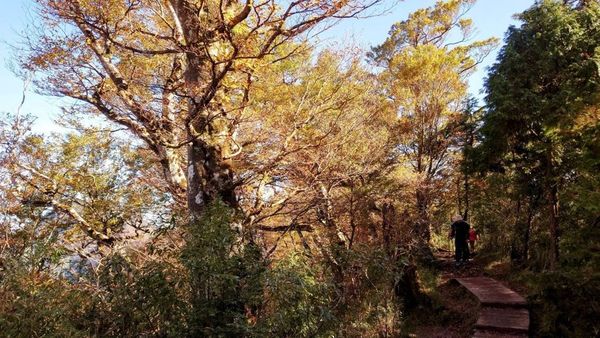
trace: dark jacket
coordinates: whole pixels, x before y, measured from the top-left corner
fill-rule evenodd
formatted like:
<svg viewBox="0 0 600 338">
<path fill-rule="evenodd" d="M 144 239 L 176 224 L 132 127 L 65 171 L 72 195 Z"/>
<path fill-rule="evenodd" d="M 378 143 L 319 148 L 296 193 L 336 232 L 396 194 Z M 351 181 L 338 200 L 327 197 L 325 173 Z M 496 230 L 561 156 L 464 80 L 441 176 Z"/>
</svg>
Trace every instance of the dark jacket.
<svg viewBox="0 0 600 338">
<path fill-rule="evenodd" d="M 454 222 L 453 222 L 451 226 L 451 236 L 455 238 L 456 241 L 465 241 L 468 239 L 470 226 L 467 222 L 466 222 L 462 220 Z"/>
</svg>

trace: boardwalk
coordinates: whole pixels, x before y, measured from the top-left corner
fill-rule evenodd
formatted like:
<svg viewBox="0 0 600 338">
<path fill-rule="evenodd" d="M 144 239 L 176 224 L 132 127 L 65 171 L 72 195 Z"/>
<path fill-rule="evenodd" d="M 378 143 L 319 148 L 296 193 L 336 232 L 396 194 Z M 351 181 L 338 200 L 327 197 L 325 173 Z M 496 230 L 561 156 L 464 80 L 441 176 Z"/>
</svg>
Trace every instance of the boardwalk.
<svg viewBox="0 0 600 338">
<path fill-rule="evenodd" d="M 522 296 L 511 290 L 492 278 L 484 277 L 463 277 L 455 279 L 478 299 L 481 305 L 479 317 L 475 326 L 474 338 L 496 338 L 503 337 L 507 338 L 528 337 L 529 323 L 529 314 L 526 301 Z"/>
</svg>

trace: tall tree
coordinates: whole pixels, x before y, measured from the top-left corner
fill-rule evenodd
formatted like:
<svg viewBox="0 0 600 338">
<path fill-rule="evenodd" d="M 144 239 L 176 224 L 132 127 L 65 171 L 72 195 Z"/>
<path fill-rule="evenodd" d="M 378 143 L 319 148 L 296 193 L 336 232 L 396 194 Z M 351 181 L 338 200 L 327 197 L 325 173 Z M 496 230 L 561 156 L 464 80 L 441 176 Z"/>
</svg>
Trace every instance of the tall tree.
<svg viewBox="0 0 600 338">
<path fill-rule="evenodd" d="M 299 47 L 288 47 L 290 42 L 325 21 L 355 16 L 379 1 L 311 1 L 305 0 L 281 3 L 270 1 L 261 2 L 178 0 L 128 1 L 38 0 L 38 10 L 41 21 L 37 36 L 32 36 L 26 43 L 22 66 L 39 74 L 37 85 L 49 94 L 69 97 L 82 104 L 79 108 L 102 114 L 111 121 L 124 126 L 136 137 L 145 142 L 163 168 L 164 177 L 173 195 L 180 200 L 186 200 L 192 216 L 200 215 L 205 205 L 214 199 L 221 199 L 234 208 L 238 206 L 236 173 L 232 161 L 243 149 L 236 139 L 241 111 L 248 104 L 250 87 L 257 80 L 256 70 L 296 52 Z"/>
<path fill-rule="evenodd" d="M 472 21 L 464 17 L 474 0 L 454 0 L 445 2 L 439 2 L 433 7 L 419 10 L 411 14 L 407 20 L 393 25 L 388 37 L 382 45 L 373 48 L 371 55 L 376 64 L 384 68 L 380 80 L 386 84 L 385 91 L 397 111 L 397 150 L 410 166 L 414 176 L 414 192 L 416 217 L 413 230 L 420 246 L 426 249 L 430 236 L 430 209 L 436 202 L 435 197 L 447 182 L 450 166 L 452 148 L 456 143 L 460 114 L 466 94 L 466 79 L 489 52 L 496 42 L 492 39 L 468 43 L 473 31 Z"/>
<path fill-rule="evenodd" d="M 468 220 L 470 214 L 471 198 L 471 175 L 473 172 L 472 168 L 473 164 L 469 156 L 473 151 L 474 146 L 480 141 L 480 126 L 481 116 L 483 109 L 478 106 L 478 100 L 470 96 L 466 101 L 459 123 L 458 145 L 462 150 L 460 162 L 461 169 L 459 173 L 458 184 L 458 210 L 465 220 Z"/>
<path fill-rule="evenodd" d="M 519 27 L 510 27 L 506 37 L 506 43 L 499 55 L 497 63 L 493 66 L 486 82 L 486 99 L 489 109 L 484 118 L 483 136 L 484 140 L 479 149 L 488 168 L 504 169 L 512 167 L 529 174 L 530 180 L 520 181 L 521 185 L 534 182 L 542 188 L 550 238 L 549 265 L 553 268 L 558 263 L 561 214 L 559 197 L 565 182 L 574 173 L 573 160 L 577 155 L 579 137 L 574 127 L 581 116 L 589 113 L 591 107 L 598 103 L 600 84 L 599 62 L 600 20 L 600 5 L 596 2 L 589 2 L 584 6 L 574 8 L 562 2 L 551 0 L 544 0 L 537 3 L 518 17 L 524 23 Z"/>
</svg>

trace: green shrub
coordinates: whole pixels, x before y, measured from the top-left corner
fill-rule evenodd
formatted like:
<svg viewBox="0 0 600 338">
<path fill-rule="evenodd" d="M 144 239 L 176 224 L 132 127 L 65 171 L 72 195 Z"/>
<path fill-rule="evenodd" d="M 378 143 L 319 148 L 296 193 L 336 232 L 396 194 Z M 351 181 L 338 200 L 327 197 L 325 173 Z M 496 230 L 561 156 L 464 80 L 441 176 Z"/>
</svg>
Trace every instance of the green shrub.
<svg viewBox="0 0 600 338">
<path fill-rule="evenodd" d="M 281 260 L 268 272 L 265 285 L 266 297 L 266 312 L 262 329 L 263 334 L 269 332 L 272 337 L 327 337 L 333 334 L 336 323 L 336 319 L 332 312 L 332 308 L 335 291 L 330 277 L 319 264 L 315 264 L 301 253 L 292 252 Z"/>
<path fill-rule="evenodd" d="M 600 300 L 597 295 L 600 288 L 600 273 L 595 273 L 590 275 L 582 273 L 566 272 L 546 272 L 533 277 L 530 283 L 532 290 L 529 300 L 532 305 L 532 324 L 536 337 L 595 337 L 600 335 L 600 324 L 598 320 L 600 316 Z"/>
<path fill-rule="evenodd" d="M 185 247 L 182 252 L 181 259 L 189 274 L 190 300 L 191 308 L 188 315 L 189 335 L 194 336 L 231 336 L 240 337 L 252 334 L 252 325 L 247 319 L 254 316 L 261 303 L 265 267 L 262 262 L 259 248 L 250 241 L 245 240 L 243 234 L 239 233 L 233 226 L 236 220 L 233 211 L 218 201 L 209 206 L 201 219 L 190 223 Z"/>
</svg>

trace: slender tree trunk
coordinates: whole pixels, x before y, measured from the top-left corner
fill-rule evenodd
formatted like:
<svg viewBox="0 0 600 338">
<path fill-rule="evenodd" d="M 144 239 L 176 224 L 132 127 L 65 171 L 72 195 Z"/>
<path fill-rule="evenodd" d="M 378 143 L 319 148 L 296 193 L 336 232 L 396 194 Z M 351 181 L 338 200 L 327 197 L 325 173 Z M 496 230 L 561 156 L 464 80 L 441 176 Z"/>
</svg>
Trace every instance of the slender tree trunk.
<svg viewBox="0 0 600 338">
<path fill-rule="evenodd" d="M 549 267 L 552 271 L 557 267 L 559 256 L 559 233 L 560 229 L 559 224 L 559 208 L 558 187 L 558 183 L 553 154 L 553 147 L 551 141 L 546 149 L 545 163 L 546 179 L 545 187 L 547 199 L 547 204 L 549 216 L 550 251 L 549 254 Z"/>
<path fill-rule="evenodd" d="M 521 220 L 521 212 L 523 208 L 522 206 L 524 202 L 520 196 L 519 198 L 517 212 L 517 219 L 515 222 L 515 230 L 516 232 L 513 243 L 513 248 L 511 254 L 511 258 L 519 263 L 524 263 L 528 261 L 529 257 L 529 246 L 532 222 L 537 203 L 537 197 L 529 196 L 528 200 L 526 220 Z"/>
<path fill-rule="evenodd" d="M 549 203 L 548 203 L 550 218 L 549 228 L 550 236 L 550 269 L 553 270 L 556 268 L 559 258 L 559 233 L 560 229 L 559 224 L 559 209 L 558 190 L 555 185 L 551 185 L 548 190 L 548 195 Z"/>
<path fill-rule="evenodd" d="M 458 209 L 460 213 L 462 213 L 463 207 L 463 192 L 461 189 L 461 178 L 459 177 L 457 177 L 456 184 L 456 191 L 457 207 L 457 211 Z"/>
<path fill-rule="evenodd" d="M 464 173 L 464 207 L 463 218 L 468 221 L 469 217 L 470 205 L 470 183 L 468 174 Z"/>
<path fill-rule="evenodd" d="M 464 209 L 463 217 L 466 221 L 469 219 L 470 205 L 470 192 L 471 194 L 470 177 L 468 171 L 463 165 L 462 167 L 463 174 L 464 190 Z M 466 129 L 466 141 L 463 147 L 462 153 L 463 159 L 463 164 L 464 164 L 466 160 L 467 154 L 467 149 L 472 149 L 474 145 L 476 131 L 473 126 Z"/>
<path fill-rule="evenodd" d="M 332 246 L 343 248 L 347 248 L 349 240 L 345 234 L 338 227 L 333 216 L 333 207 L 329 193 L 328 188 L 324 184 L 320 183 L 319 185 L 319 189 L 321 200 L 320 206 L 318 208 L 318 217 L 320 222 L 325 226 L 325 230 L 327 234 L 329 240 Z"/>
<path fill-rule="evenodd" d="M 355 188 L 351 187 L 350 202 L 350 224 L 351 232 L 350 237 L 348 241 L 348 249 L 352 249 L 352 246 L 354 242 L 354 237 L 355 239 L 357 225 L 355 219 L 354 198 L 354 189 Z"/>
<path fill-rule="evenodd" d="M 511 242 L 512 242 L 511 247 L 510 257 L 512 262 L 518 264 L 522 263 L 523 259 L 522 252 L 522 247 L 520 242 L 522 238 L 521 235 L 522 224 L 521 220 L 522 198 L 521 194 L 519 194 L 517 200 L 516 210 L 515 215 L 515 221 L 513 227 L 514 230 L 510 232 Z"/>
<path fill-rule="evenodd" d="M 534 203 L 530 201 L 530 204 L 528 210 L 528 215 L 526 227 L 524 235 L 524 247 L 523 252 L 524 260 L 528 262 L 529 256 L 529 245 L 531 229 L 531 224 L 532 224 L 534 209 L 534 205 L 531 204 Z"/>
<path fill-rule="evenodd" d="M 396 212 L 394 206 L 390 203 L 385 203 L 382 207 L 382 226 L 384 247 L 389 257 L 392 253 L 391 238 L 391 234 L 394 223 L 396 220 Z"/>
<path fill-rule="evenodd" d="M 335 284 L 339 287 L 340 294 L 343 294 L 344 271 L 344 267 L 340 262 L 340 255 L 348 246 L 349 241 L 346 235 L 338 227 L 333 216 L 333 206 L 330 197 L 329 190 L 323 183 L 319 183 L 318 189 L 321 200 L 317 209 L 317 218 L 324 226 L 325 233 L 328 241 L 328 247 L 324 247 L 321 243 L 321 250 L 332 270 Z"/>
</svg>

